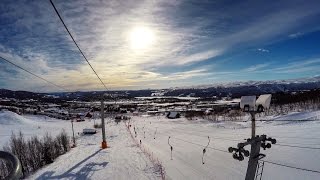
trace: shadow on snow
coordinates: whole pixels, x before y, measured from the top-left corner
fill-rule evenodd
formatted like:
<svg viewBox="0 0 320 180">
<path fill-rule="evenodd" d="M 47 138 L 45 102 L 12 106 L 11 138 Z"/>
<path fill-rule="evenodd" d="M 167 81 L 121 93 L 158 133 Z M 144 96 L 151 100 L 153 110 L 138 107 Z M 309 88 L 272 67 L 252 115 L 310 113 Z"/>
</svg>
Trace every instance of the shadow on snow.
<svg viewBox="0 0 320 180">
<path fill-rule="evenodd" d="M 61 175 L 51 176 L 56 172 L 52 171 L 47 171 L 43 173 L 43 174 L 36 178 L 36 180 L 55 179 L 88 179 L 90 176 L 90 172 L 92 176 L 92 172 L 101 170 L 101 169 L 106 167 L 109 162 L 96 163 L 92 162 L 86 164 L 77 172 L 72 172 L 73 170 L 77 168 L 82 164 L 99 153 L 102 149 L 100 149 L 94 153 L 81 161 L 62 174 Z"/>
</svg>

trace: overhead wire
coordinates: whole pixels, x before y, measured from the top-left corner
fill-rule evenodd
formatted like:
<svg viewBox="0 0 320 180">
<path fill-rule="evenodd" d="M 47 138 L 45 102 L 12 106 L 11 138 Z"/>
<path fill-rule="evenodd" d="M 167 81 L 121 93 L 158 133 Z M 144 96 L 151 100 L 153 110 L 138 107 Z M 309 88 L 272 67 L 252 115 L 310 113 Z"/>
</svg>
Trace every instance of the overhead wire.
<svg viewBox="0 0 320 180">
<path fill-rule="evenodd" d="M 1 56 L 0 57 L 1 59 L 14 66 L 34 76 L 54 86 L 60 89 L 63 89 L 65 91 L 70 91 L 68 90 L 67 89 L 52 82 L 32 72 L 20 66 L 5 58 Z"/>
<path fill-rule="evenodd" d="M 313 145 L 317 146 L 318 145 L 320 146 L 320 144 L 308 144 L 294 143 L 289 142 L 281 141 L 280 145 L 279 142 L 276 144 L 273 145 L 279 146 L 295 148 L 302 148 L 309 149 L 320 150 L 320 147 L 305 146 L 306 145 Z M 243 140 L 233 139 L 226 138 L 214 136 L 210 136 L 210 138 L 217 140 L 223 140 L 235 142 L 244 141 L 244 138 Z M 180 133 L 187 134 L 192 136 L 201 137 L 209 137 L 207 136 L 197 135 L 189 133 L 183 132 L 178 132 Z M 172 138 L 183 141 L 195 144 L 195 145 L 197 144 L 189 141 L 188 141 L 177 138 L 176 137 L 172 137 Z M 204 147 L 206 147 L 205 146 L 198 144 L 197 145 Z M 159 134 L 163 134 L 164 135 L 163 133 L 158 132 Z M 151 129 L 147 128 L 149 132 L 149 130 Z M 283 143 L 288 143 L 286 144 L 281 144 Z M 293 145 L 288 145 L 290 144 L 295 144 Z M 181 129 L 179 128 L 174 128 L 177 129 Z M 209 146 L 208 148 L 210 148 Z"/>
<path fill-rule="evenodd" d="M 309 169 L 305 168 L 302 168 L 290 165 L 279 163 L 271 161 L 265 160 L 259 160 L 261 161 L 272 164 L 280 166 L 294 169 L 299 170 L 311 172 L 318 173 L 320 173 L 320 171 L 316 170 Z M 200 147 L 202 148 L 207 146 L 200 144 L 189 141 L 183 139 L 177 138 L 173 136 L 170 136 L 171 138 L 184 142 L 195 145 Z M 275 144 L 273 145 L 284 146 L 290 147 L 297 148 L 295 147 L 299 148 L 316 149 L 320 149 L 320 148 L 309 147 L 305 146 L 297 146 L 282 144 Z M 230 154 L 230 152 L 229 151 L 217 148 L 215 148 L 208 146 L 207 148 L 221 152 Z M 159 133 L 159 132 L 157 133 L 162 134 L 164 133 Z"/>
<path fill-rule="evenodd" d="M 263 161 L 263 162 L 272 164 L 280 166 L 294 169 L 306 171 L 310 172 L 319 173 L 320 173 L 320 171 L 316 170 L 314 170 L 303 168 L 293 166 L 285 164 L 279 163 L 274 162 L 265 160 L 261 160 L 259 161 Z"/>
<path fill-rule="evenodd" d="M 320 150 L 320 147 L 316 147 L 304 146 L 293 145 L 283 144 L 275 144 L 273 145 L 279 146 L 288 147 L 297 148 L 312 149 Z"/>
<path fill-rule="evenodd" d="M 107 91 L 108 91 L 108 88 L 107 87 L 100 77 L 97 73 L 96 71 L 88 60 L 86 56 L 85 56 L 83 52 L 77 43 L 69 30 L 61 16 L 54 4 L 52 0 L 50 0 L 50 2 L 59 18 L 69 35 L 78 49 L 81 54 L 88 64 L 97 77 L 100 81 L 103 86 L 104 86 Z"/>
<path fill-rule="evenodd" d="M 288 142 L 284 141 L 278 141 L 277 145 L 276 143 L 275 145 L 284 146 L 290 146 L 286 144 L 281 144 L 282 143 L 284 143 L 295 144 L 293 145 L 289 145 L 292 147 L 306 148 L 315 149 L 320 149 L 320 148 L 314 147 L 305 147 L 305 145 L 313 145 L 318 146 L 316 145 L 320 146 L 320 144 L 319 143 L 315 144 L 315 143 L 310 144 L 310 143 L 307 144 L 303 143 L 305 144 L 300 143 Z M 233 139 L 227 138 L 216 136 L 210 136 L 210 138 L 217 140 L 230 141 L 234 142 L 238 142 L 245 141 L 245 139 Z M 183 132 L 178 132 L 180 133 L 187 134 L 192 136 L 201 137 L 206 137 L 208 136 L 199 135 Z M 299 145 L 297 146 L 293 146 L 295 145 Z M 178 129 L 177 127 L 176 129 Z M 279 144 L 279 142 L 281 143 Z"/>
</svg>

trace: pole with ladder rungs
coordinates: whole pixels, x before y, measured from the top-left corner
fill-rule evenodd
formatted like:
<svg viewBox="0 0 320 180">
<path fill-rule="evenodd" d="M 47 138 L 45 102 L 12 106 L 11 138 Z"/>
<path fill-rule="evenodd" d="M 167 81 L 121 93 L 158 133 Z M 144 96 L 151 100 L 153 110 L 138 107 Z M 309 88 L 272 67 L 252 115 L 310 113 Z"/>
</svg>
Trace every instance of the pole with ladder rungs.
<svg viewBox="0 0 320 180">
<path fill-rule="evenodd" d="M 257 170 L 255 178 L 255 180 L 259 180 L 257 179 L 261 180 L 262 178 L 262 176 L 264 168 L 264 161 L 259 161 L 258 164 Z"/>
<path fill-rule="evenodd" d="M 257 166 L 259 158 L 261 142 L 260 143 L 260 139 L 257 139 L 255 133 L 256 135 L 255 116 L 256 112 L 250 112 L 251 118 L 252 128 L 251 139 L 253 140 L 251 144 L 251 153 L 249 159 L 246 176 L 245 180 L 253 180 L 255 176 Z"/>
<path fill-rule="evenodd" d="M 252 130 L 251 139 L 247 139 L 247 141 L 243 143 L 238 143 L 237 148 L 230 147 L 229 149 L 228 149 L 230 153 L 234 153 L 233 158 L 238 160 L 240 161 L 244 160 L 244 156 L 248 157 L 250 155 L 248 164 L 247 169 L 245 180 L 255 180 L 258 176 L 262 177 L 263 169 L 263 165 L 260 174 L 258 171 L 261 166 L 258 164 L 260 159 L 264 158 L 266 155 L 260 153 L 260 150 L 261 146 L 264 150 L 267 148 L 271 148 L 271 144 L 275 144 L 276 140 L 272 138 L 267 138 L 266 134 L 260 136 L 255 134 L 255 116 L 256 112 L 250 112 L 252 120 Z M 251 145 L 251 151 L 249 152 L 243 148 L 248 145 Z M 270 143 L 267 142 L 269 141 Z"/>
</svg>

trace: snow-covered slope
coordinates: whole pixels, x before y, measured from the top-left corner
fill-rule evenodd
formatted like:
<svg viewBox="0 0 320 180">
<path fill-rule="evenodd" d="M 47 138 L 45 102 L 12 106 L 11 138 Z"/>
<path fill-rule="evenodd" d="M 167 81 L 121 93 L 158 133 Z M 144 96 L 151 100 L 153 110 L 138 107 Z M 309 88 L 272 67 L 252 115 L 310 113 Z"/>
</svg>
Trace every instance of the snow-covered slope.
<svg viewBox="0 0 320 180">
<path fill-rule="evenodd" d="M 245 178 L 248 158 L 240 162 L 232 158 L 232 154 L 227 151 L 228 147 L 236 147 L 238 143 L 250 137 L 251 127 L 251 122 L 227 122 L 211 123 L 201 120 L 193 121 L 189 121 L 183 118 L 174 120 L 167 119 L 163 117 L 158 119 L 153 117 L 134 117 L 133 121 L 133 125 L 138 131 L 138 138 L 162 161 L 168 176 L 172 179 L 214 179 L 221 180 L 228 179 L 241 180 Z M 277 139 L 279 145 L 273 145 L 271 149 L 264 150 L 260 151 L 268 156 L 264 159 L 274 162 L 291 166 L 320 171 L 320 156 L 317 156 L 320 149 L 320 141 L 319 134 L 320 122 L 316 121 L 296 122 L 297 119 L 306 119 L 317 118 L 320 113 L 320 111 L 315 112 L 301 113 L 292 113 L 288 116 L 278 117 L 279 121 L 271 122 L 257 122 L 257 134 L 265 134 Z M 284 179 L 299 180 L 303 179 L 314 180 L 319 180 L 320 173 L 311 172 L 265 163 L 263 177 L 264 180 Z M 203 149 L 208 143 L 208 136 L 212 139 L 206 151 L 204 158 L 205 164 L 202 164 Z M 173 147 L 173 160 L 170 159 L 170 147 L 167 142 L 170 135 L 170 143 Z M 286 145 L 310 146 L 315 149 L 283 146 Z M 282 122 L 284 120 L 291 120 L 293 121 Z M 251 150 L 250 146 L 245 149 Z M 143 137 L 145 132 L 146 138 Z"/>
<path fill-rule="evenodd" d="M 82 136 L 78 134 L 82 132 L 83 128 L 93 128 L 93 120 L 87 120 L 84 122 L 75 122 L 74 127 L 78 145 L 66 154 L 61 156 L 53 163 L 41 169 L 27 179 L 114 179 L 120 180 L 135 179 L 133 180 L 161 179 L 160 174 L 154 169 L 154 165 L 133 142 L 124 124 L 107 123 L 107 140 L 109 148 L 104 150 L 100 148 L 102 136 L 100 131 L 96 135 Z M 64 129 L 71 137 L 72 135 L 71 125 L 70 121 L 60 120 L 43 116 L 21 116 L 12 112 L 4 111 L 0 111 L 0 149 L 8 142 L 12 133 L 22 132 L 26 138 L 33 136 L 44 136 L 47 132 L 54 136 L 59 133 Z M 98 122 L 97 118 L 95 121 Z"/>
<path fill-rule="evenodd" d="M 13 112 L 4 110 L 1 110 L 0 113 L 0 125 L 13 125 L 26 124 L 31 122 L 27 119 Z"/>
<path fill-rule="evenodd" d="M 155 173 L 151 162 L 144 155 L 141 151 L 132 141 L 124 125 L 108 124 L 106 134 L 107 132 L 107 142 L 110 147 L 103 150 L 99 147 L 101 140 L 101 133 L 89 136 L 83 136 L 79 139 L 77 147 L 73 149 L 68 153 L 59 157 L 54 163 L 40 170 L 27 179 L 35 179 L 39 180 L 44 179 L 94 179 L 101 180 L 99 179 L 125 180 L 129 179 L 136 180 L 160 179 L 160 177 Z"/>
<path fill-rule="evenodd" d="M 232 154 L 227 151 L 228 147 L 236 147 L 238 143 L 251 136 L 250 122 L 219 122 L 213 123 L 203 119 L 190 121 L 183 118 L 177 119 L 168 119 L 163 116 L 132 116 L 130 131 L 137 131 L 136 140 L 149 150 L 151 154 L 162 162 L 166 172 L 166 179 L 193 179 L 242 180 L 245 176 L 248 158 L 240 162 L 232 158 Z M 101 133 L 90 136 L 81 136 L 78 140 L 78 146 L 66 154 L 61 156 L 53 163 L 41 169 L 28 179 L 160 179 L 159 174 L 155 172 L 151 162 L 141 151 L 133 141 L 123 124 L 106 123 L 107 141 L 110 148 L 100 151 Z M 316 155 L 320 152 L 320 121 L 294 121 L 298 120 L 311 120 L 319 119 L 320 111 L 312 112 L 293 112 L 287 115 L 278 116 L 260 117 L 260 119 L 267 119 L 275 121 L 257 121 L 257 134 L 265 134 L 277 139 L 277 144 L 266 150 L 261 150 L 266 156 L 264 160 L 288 166 L 281 166 L 266 162 L 262 179 L 267 180 L 281 179 L 300 180 L 319 180 L 320 173 L 297 169 L 291 167 L 306 169 L 320 172 L 320 156 Z M 24 125 L 0 125 L 0 132 L 10 134 L 9 128 L 20 128 L 25 133 L 41 134 L 43 128 L 52 133 L 68 126 L 70 122 L 31 116 L 27 116 L 26 118 L 32 122 Z M 76 132 L 80 131 L 81 127 L 92 126 L 92 122 L 75 123 Z M 204 165 L 202 161 L 203 149 L 208 143 L 208 135 L 211 140 L 204 156 Z M 168 142 L 168 137 L 173 148 L 171 161 L 170 148 Z M 40 131 L 33 126 L 41 126 Z M 66 132 L 72 132 L 68 128 Z M 4 136 L 0 136 L 2 142 Z M 249 150 L 250 146 L 244 148 Z"/>
<path fill-rule="evenodd" d="M 8 111 L 0 111 L 0 148 L 8 142 L 12 133 L 18 133 L 21 131 L 25 137 L 38 136 L 44 136 L 47 132 L 54 136 L 60 133 L 63 129 L 70 135 L 72 135 L 72 130 L 70 121 L 60 120 L 44 116 L 26 115 L 22 116 L 12 112 Z M 92 127 L 94 122 L 84 122 L 82 123 L 74 123 L 75 133 L 82 132 L 82 129 L 86 127 Z"/>
</svg>

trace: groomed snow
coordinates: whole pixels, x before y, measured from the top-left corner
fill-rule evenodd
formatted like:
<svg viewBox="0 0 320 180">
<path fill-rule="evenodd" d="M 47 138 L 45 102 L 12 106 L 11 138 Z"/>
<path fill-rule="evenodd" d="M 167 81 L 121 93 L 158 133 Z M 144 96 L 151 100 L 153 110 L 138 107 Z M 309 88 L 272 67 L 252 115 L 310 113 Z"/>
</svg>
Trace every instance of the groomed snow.
<svg viewBox="0 0 320 180">
<path fill-rule="evenodd" d="M 227 151 L 228 147 L 236 147 L 238 143 L 251 136 L 251 122 L 226 122 L 212 123 L 202 120 L 189 121 L 183 118 L 171 120 L 164 117 L 157 118 L 150 116 L 132 117 L 133 125 L 138 131 L 138 139 L 141 139 L 143 144 L 149 148 L 163 163 L 166 170 L 167 176 L 171 179 L 230 179 L 241 180 L 245 178 L 248 158 L 240 162 L 233 159 L 231 153 L 218 151 L 221 150 Z M 276 116 L 276 119 L 283 120 L 274 122 L 257 122 L 257 134 L 265 134 L 278 140 L 278 144 L 287 145 L 309 146 L 313 147 L 320 148 L 320 121 L 293 121 L 299 119 L 314 119 L 320 116 L 320 111 L 315 112 L 301 113 L 292 113 L 282 118 Z M 320 149 L 310 149 L 273 145 L 271 149 L 264 150 L 260 151 L 268 156 L 263 160 L 269 160 L 273 162 L 320 171 L 320 156 L 318 156 Z M 266 163 L 264 167 L 263 180 L 283 179 L 298 180 L 319 180 L 320 174 L 288 168 Z M 207 148 L 205 155 L 205 165 L 201 162 L 203 148 L 208 144 L 208 135 L 211 139 L 209 147 L 219 149 L 217 150 Z M 170 147 L 167 142 L 170 135 L 170 143 L 173 147 L 173 160 L 170 160 Z M 287 122 L 281 121 L 284 120 L 294 120 Z M 250 146 L 245 149 L 251 150 Z M 143 134 L 145 130 L 146 139 Z M 274 117 L 265 117 L 271 119 Z"/>
<path fill-rule="evenodd" d="M 151 162 L 132 141 L 123 123 L 117 125 L 113 123 L 107 125 L 107 142 L 110 147 L 106 149 L 102 150 L 99 145 L 101 141 L 101 133 L 94 135 L 83 136 L 79 138 L 77 147 L 72 149 L 71 152 L 61 156 L 52 164 L 40 170 L 28 178 L 29 179 L 92 179 L 106 179 L 123 180 L 132 179 L 137 180 L 160 179 L 160 176 L 155 172 Z"/>
<path fill-rule="evenodd" d="M 222 180 L 227 179 L 242 180 L 245 176 L 248 158 L 240 162 L 232 158 L 232 154 L 227 152 L 228 146 L 236 147 L 238 143 L 250 137 L 251 122 L 221 122 L 213 123 L 206 120 L 197 120 L 189 121 L 184 118 L 176 119 L 168 119 L 164 116 L 156 116 L 145 115 L 141 116 L 132 116 L 130 129 L 133 133 L 135 127 L 137 134 L 137 141 L 141 140 L 142 144 L 157 158 L 162 162 L 166 172 L 166 179 L 213 179 Z M 159 175 L 155 173 L 150 161 L 133 142 L 123 123 L 107 123 L 106 128 L 108 145 L 112 147 L 100 151 L 101 133 L 90 136 L 82 136 L 78 138 L 78 146 L 66 154 L 61 156 L 53 163 L 41 169 L 28 179 L 156 179 L 160 179 Z M 266 160 L 286 165 L 320 171 L 320 158 L 318 154 L 320 150 L 320 121 L 294 121 L 301 120 L 319 119 L 320 111 L 312 112 L 294 112 L 280 116 L 260 117 L 256 119 L 273 119 L 279 121 L 257 121 L 257 134 L 265 134 L 277 139 L 277 145 L 273 145 L 271 149 L 264 150 L 260 152 L 266 154 Z M 29 123 L 9 125 L 0 124 L 0 134 L 10 135 L 12 130 L 17 131 L 21 130 L 27 134 L 44 134 L 46 130 L 56 134 L 64 127 L 68 133 L 71 127 L 70 121 L 57 120 L 40 116 L 22 116 L 21 120 Z M 281 179 L 300 180 L 316 180 L 320 179 L 320 174 L 265 163 L 262 179 L 267 180 Z M 75 123 L 76 132 L 80 132 L 85 127 L 92 127 L 93 121 Z M 211 140 L 204 157 L 205 164 L 202 164 L 202 152 L 208 141 L 208 135 Z M 173 160 L 170 159 L 170 147 L 167 140 L 170 135 L 170 143 L 173 147 Z M 6 136 L 0 136 L 0 146 L 7 140 Z M 283 146 L 279 145 L 284 145 L 309 147 L 314 149 Z M 250 146 L 244 149 L 250 150 Z"/>
<path fill-rule="evenodd" d="M 77 138 L 77 147 L 73 148 L 70 152 L 57 158 L 55 162 L 41 169 L 27 179 L 114 179 L 124 180 L 131 179 L 141 180 L 148 179 L 161 179 L 160 174 L 154 170 L 153 165 L 150 161 L 133 142 L 124 124 L 107 123 L 107 140 L 109 148 L 101 150 L 100 145 L 102 136 L 100 131 L 94 135 L 82 136 L 77 134 L 82 132 L 83 128 L 93 128 L 93 120 L 89 121 L 87 120 L 84 122 L 75 122 L 74 127 Z M 33 136 L 43 136 L 47 132 L 54 136 L 59 133 L 64 128 L 70 137 L 72 134 L 70 121 L 60 120 L 43 116 L 21 116 L 12 112 L 6 111 L 0 111 L 0 148 L 8 142 L 12 133 L 22 132 L 26 138 Z M 96 122 L 101 121 L 96 119 Z"/>
</svg>

